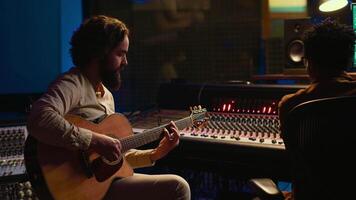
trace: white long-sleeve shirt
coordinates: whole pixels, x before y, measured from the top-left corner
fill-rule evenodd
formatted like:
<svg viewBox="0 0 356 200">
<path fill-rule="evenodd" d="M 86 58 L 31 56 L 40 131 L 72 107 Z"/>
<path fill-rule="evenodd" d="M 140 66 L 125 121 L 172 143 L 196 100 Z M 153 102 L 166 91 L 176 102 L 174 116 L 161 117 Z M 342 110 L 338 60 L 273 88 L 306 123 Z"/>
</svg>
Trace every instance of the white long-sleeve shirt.
<svg viewBox="0 0 356 200">
<path fill-rule="evenodd" d="M 115 113 L 115 108 L 113 96 L 109 90 L 103 86 L 104 92 L 104 96 L 97 96 L 93 86 L 87 78 L 78 68 L 73 68 L 59 77 L 52 83 L 45 94 L 33 104 L 27 125 L 29 133 L 38 140 L 47 144 L 75 150 L 87 150 L 90 144 L 93 132 L 87 129 L 78 127 L 68 122 L 64 117 L 67 114 L 72 114 L 80 116 L 87 120 L 93 120 L 104 115 L 109 115 Z M 153 164 L 149 157 L 151 150 L 131 150 L 125 154 L 127 161 L 134 167 L 138 167 L 149 166 Z"/>
</svg>

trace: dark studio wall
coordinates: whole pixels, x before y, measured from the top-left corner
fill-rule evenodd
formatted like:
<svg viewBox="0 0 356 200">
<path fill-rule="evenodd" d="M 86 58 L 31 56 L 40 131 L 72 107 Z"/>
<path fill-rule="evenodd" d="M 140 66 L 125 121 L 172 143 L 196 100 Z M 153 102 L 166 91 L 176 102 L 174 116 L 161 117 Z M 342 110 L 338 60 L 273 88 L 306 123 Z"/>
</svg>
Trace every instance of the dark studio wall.
<svg viewBox="0 0 356 200">
<path fill-rule="evenodd" d="M 8 0 L 0 2 L 0 67 L 0 94 L 15 93 L 27 93 L 44 92 L 51 81 L 59 74 L 72 66 L 69 54 L 69 40 L 73 31 L 80 23 L 82 19 L 81 0 L 38 0 L 34 1 L 20 0 Z"/>
<path fill-rule="evenodd" d="M 46 90 L 50 82 L 54 80 L 61 72 L 65 71 L 72 66 L 72 64 L 69 53 L 69 40 L 74 29 L 81 23 L 82 17 L 82 9 L 80 0 L 38 0 L 34 1 L 22 0 L 5 0 L 0 2 L 0 86 L 0 111 L 8 111 L 6 112 L 21 111 L 31 101 Z"/>
<path fill-rule="evenodd" d="M 283 57 L 283 35 L 272 36 L 265 41 L 261 40 L 262 9 L 261 0 L 163 0 L 62 0 L 53 0 L 49 1 L 41 0 L 32 1 L 20 0 L 0 1 L 0 86 L 0 94 L 9 94 L 40 93 L 45 91 L 49 83 L 60 73 L 69 69 L 73 65 L 68 52 L 70 38 L 74 29 L 78 27 L 82 20 L 82 11 L 85 17 L 97 14 L 104 14 L 116 17 L 124 21 L 129 27 L 131 31 L 130 39 L 129 66 L 123 73 L 123 86 L 119 92 L 114 94 L 118 111 L 135 109 L 155 104 L 160 83 L 175 80 L 201 83 L 214 82 L 227 82 L 231 80 L 249 80 L 253 74 L 268 73 L 282 73 L 284 64 Z M 308 12 L 315 21 L 324 17 L 314 11 L 317 6 L 317 0 L 308 0 Z M 283 31 L 283 20 L 273 20 L 271 27 L 278 32 Z M 266 49 L 266 70 L 263 69 L 264 49 Z"/>
<path fill-rule="evenodd" d="M 1 29 L 0 34 L 0 76 L 0 93 L 22 93 L 43 92 L 49 82 L 55 78 L 60 72 L 60 50 L 59 45 L 60 29 L 58 17 L 60 13 L 59 6 L 59 1 L 55 1 L 39 0 L 35 1 L 15 0 L 11 1 L 0 1 L 0 25 Z"/>
<path fill-rule="evenodd" d="M 160 83 L 174 80 L 203 83 L 210 82 L 226 82 L 232 80 L 248 80 L 252 74 L 256 74 L 259 69 L 259 54 L 261 31 L 261 0 L 255 0 L 248 1 L 242 0 L 183 0 L 179 1 L 173 0 L 162 1 L 158 0 L 124 0 L 120 1 L 112 0 L 102 1 L 96 0 L 83 1 L 84 15 L 87 17 L 92 15 L 103 14 L 116 17 L 122 20 L 129 26 L 131 33 L 130 37 L 129 66 L 123 73 L 123 88 L 115 95 L 119 109 L 126 108 L 134 109 L 155 104 Z"/>
</svg>

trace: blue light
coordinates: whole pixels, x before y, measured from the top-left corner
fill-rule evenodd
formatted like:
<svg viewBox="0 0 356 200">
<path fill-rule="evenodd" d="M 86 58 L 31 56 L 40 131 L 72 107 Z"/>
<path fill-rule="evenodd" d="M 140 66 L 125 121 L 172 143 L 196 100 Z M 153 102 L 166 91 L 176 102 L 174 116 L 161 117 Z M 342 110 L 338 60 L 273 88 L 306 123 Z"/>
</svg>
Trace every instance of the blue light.
<svg viewBox="0 0 356 200">
<path fill-rule="evenodd" d="M 149 2 L 151 0 L 130 0 L 133 2 L 131 3 L 138 4 L 145 4 Z"/>
<path fill-rule="evenodd" d="M 296 81 L 294 80 L 283 79 L 281 80 L 277 80 L 277 84 L 288 85 L 292 85 L 296 84 Z"/>
</svg>

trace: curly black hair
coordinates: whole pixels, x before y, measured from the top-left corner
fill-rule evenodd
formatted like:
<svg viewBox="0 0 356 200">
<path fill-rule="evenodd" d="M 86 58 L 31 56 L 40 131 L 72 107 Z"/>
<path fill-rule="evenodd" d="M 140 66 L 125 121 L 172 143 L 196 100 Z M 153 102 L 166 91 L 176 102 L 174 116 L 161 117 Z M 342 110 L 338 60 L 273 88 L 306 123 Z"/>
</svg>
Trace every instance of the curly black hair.
<svg viewBox="0 0 356 200">
<path fill-rule="evenodd" d="M 129 35 L 129 30 L 124 23 L 117 19 L 102 15 L 97 15 L 99 16 L 94 16 L 84 21 L 78 29 L 74 33 L 71 39 L 71 47 L 70 51 L 73 63 L 77 66 L 83 68 L 91 61 L 95 58 L 103 59 L 113 49 L 121 42 L 123 41 L 124 37 Z"/>
<path fill-rule="evenodd" d="M 321 71 L 326 72 L 333 72 L 345 70 L 351 65 L 354 52 L 356 35 L 352 27 L 342 24 L 328 18 L 319 24 L 315 25 L 304 33 L 303 39 L 304 43 L 305 51 L 304 57 L 312 62 Z"/>
</svg>

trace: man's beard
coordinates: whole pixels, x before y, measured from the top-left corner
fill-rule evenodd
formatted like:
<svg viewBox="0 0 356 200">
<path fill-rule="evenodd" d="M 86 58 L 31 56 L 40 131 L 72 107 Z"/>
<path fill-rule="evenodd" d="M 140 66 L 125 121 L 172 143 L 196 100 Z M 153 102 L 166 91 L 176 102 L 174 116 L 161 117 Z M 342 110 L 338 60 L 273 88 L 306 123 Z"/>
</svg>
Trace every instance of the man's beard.
<svg viewBox="0 0 356 200">
<path fill-rule="evenodd" d="M 104 62 L 101 62 L 100 70 L 100 74 L 103 85 L 112 91 L 116 91 L 120 88 L 121 84 L 121 76 L 120 71 L 121 73 L 121 67 L 116 70 L 113 70 L 109 68 L 112 66 L 109 66 L 107 61 L 102 61 Z"/>
</svg>

